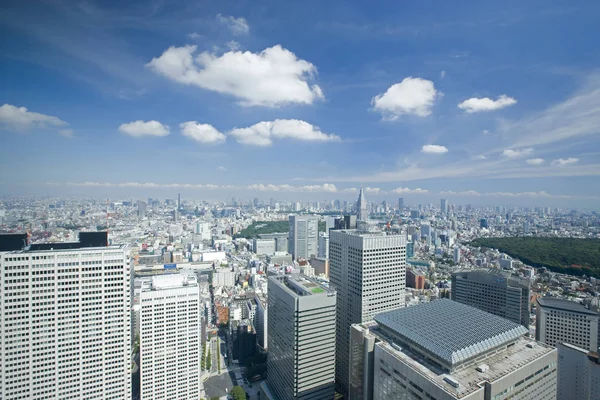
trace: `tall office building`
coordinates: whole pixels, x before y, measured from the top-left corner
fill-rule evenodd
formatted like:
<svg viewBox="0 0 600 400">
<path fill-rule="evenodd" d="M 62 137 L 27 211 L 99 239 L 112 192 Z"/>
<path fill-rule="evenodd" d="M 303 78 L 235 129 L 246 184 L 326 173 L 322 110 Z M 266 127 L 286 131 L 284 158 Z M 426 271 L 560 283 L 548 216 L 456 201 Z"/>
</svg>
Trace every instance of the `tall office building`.
<svg viewBox="0 0 600 400">
<path fill-rule="evenodd" d="M 398 208 L 401 212 L 404 208 L 404 198 L 399 198 L 398 201 Z"/>
<path fill-rule="evenodd" d="M 589 351 L 567 343 L 560 343 L 558 346 L 558 379 L 557 400 L 600 400 L 600 361 L 598 353 Z"/>
<path fill-rule="evenodd" d="M 536 339 L 542 342 L 555 347 L 560 343 L 567 343 L 591 351 L 597 351 L 598 339 L 598 326 L 599 316 L 596 312 L 589 310 L 582 305 L 568 300 L 559 299 L 547 297 L 537 298 L 537 303 L 536 312 L 537 316 L 536 323 Z"/>
<path fill-rule="evenodd" d="M 420 400 L 430 399 L 445 400 L 469 399 L 494 400 L 520 399 L 525 400 L 556 399 L 557 350 L 524 336 L 528 331 L 521 325 L 475 308 L 447 299 L 441 299 L 412 307 L 386 312 L 375 316 L 375 322 L 352 326 L 352 344 L 351 375 L 355 378 L 349 400 L 385 400 L 389 399 Z"/>
<path fill-rule="evenodd" d="M 330 259 L 330 283 L 337 291 L 336 352 L 336 383 L 340 392 L 346 395 L 349 384 L 349 337 L 351 324 L 369 322 L 378 313 L 403 307 L 405 303 L 406 261 L 406 237 L 399 235 L 387 235 L 382 232 L 368 232 L 356 230 L 331 230 L 330 235 L 329 253 Z"/>
<path fill-rule="evenodd" d="M 442 198 L 440 202 L 441 213 L 443 214 L 447 214 L 448 212 L 448 204 L 447 199 Z"/>
<path fill-rule="evenodd" d="M 195 277 L 180 274 L 153 276 L 151 281 L 143 282 L 140 294 L 140 364 L 141 400 L 160 400 L 164 399 L 193 400 L 199 399 L 200 349 L 200 326 L 199 287 Z"/>
<path fill-rule="evenodd" d="M 320 234 L 319 232 L 318 253 L 318 257 L 321 258 L 325 258 L 325 259 L 329 258 L 329 235 L 326 233 L 321 232 Z"/>
<path fill-rule="evenodd" d="M 358 199 L 357 200 L 356 206 L 358 221 L 367 221 L 369 218 L 368 205 L 365 197 L 363 188 L 361 187 Z"/>
<path fill-rule="evenodd" d="M 316 281 L 302 275 L 279 275 L 269 277 L 268 292 L 268 302 L 269 316 L 268 320 L 269 348 L 267 367 L 267 385 L 279 400 L 297 400 L 301 399 L 330 400 L 334 398 L 336 295 L 335 291 L 323 286 Z"/>
<path fill-rule="evenodd" d="M 80 233 L 79 242 L 71 243 L 26 244 L 26 235 L 0 235 L 0 310 L 1 314 L 0 339 L 1 372 L 0 379 L 0 398 L 4 400 L 73 399 L 110 399 L 131 400 L 131 271 L 124 246 L 107 246 L 107 232 Z"/>
<path fill-rule="evenodd" d="M 138 201 L 137 206 L 138 210 L 138 217 L 143 218 L 146 216 L 147 208 L 147 203 L 143 201 Z"/>
<path fill-rule="evenodd" d="M 530 280 L 511 275 L 509 272 L 497 269 L 470 269 L 456 272 L 452 274 L 452 282 L 451 299 L 483 310 L 521 324 L 529 330 L 530 318 L 529 300 L 530 296 Z"/>
<path fill-rule="evenodd" d="M 181 210 L 181 194 L 178 194 L 177 203 L 177 210 Z"/>
<path fill-rule="evenodd" d="M 289 219 L 289 248 L 294 260 L 298 260 L 300 258 L 309 259 L 311 255 L 318 255 L 318 220 L 316 216 L 290 216 Z"/>
</svg>

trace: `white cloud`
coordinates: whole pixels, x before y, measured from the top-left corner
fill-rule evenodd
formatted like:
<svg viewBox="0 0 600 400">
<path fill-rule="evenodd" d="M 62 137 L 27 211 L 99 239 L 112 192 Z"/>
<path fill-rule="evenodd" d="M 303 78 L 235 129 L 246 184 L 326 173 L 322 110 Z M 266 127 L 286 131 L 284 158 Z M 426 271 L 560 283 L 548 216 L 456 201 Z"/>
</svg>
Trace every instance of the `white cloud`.
<svg viewBox="0 0 600 400">
<path fill-rule="evenodd" d="M 377 194 L 379 194 L 386 193 L 380 188 L 367 187 L 364 189 L 366 193 Z"/>
<path fill-rule="evenodd" d="M 166 136 L 170 134 L 170 128 L 166 125 L 154 120 L 148 121 L 147 122 L 140 120 L 127 123 L 121 124 L 117 130 L 122 133 L 135 137 L 150 136 L 158 136 L 156 137 Z"/>
<path fill-rule="evenodd" d="M 328 134 L 324 133 L 317 127 L 305 121 L 292 119 L 286 120 L 278 120 L 272 121 L 263 121 L 246 128 L 234 128 L 228 134 L 236 138 L 239 143 L 260 146 L 268 146 L 272 144 L 274 139 L 289 139 L 305 141 L 316 141 L 321 142 L 336 141 L 340 141 L 340 137 L 334 134 Z"/>
<path fill-rule="evenodd" d="M 465 191 L 443 191 L 438 194 L 445 196 L 473 197 L 479 197 L 483 196 L 488 197 L 519 197 L 542 198 L 561 198 L 584 197 L 588 196 L 574 196 L 570 195 L 550 194 L 544 191 L 534 192 L 497 192 L 481 193 L 474 190 L 469 190 Z"/>
<path fill-rule="evenodd" d="M 278 192 L 325 192 L 334 193 L 338 191 L 335 185 L 326 183 L 321 185 L 316 185 L 294 186 L 285 184 L 281 185 L 267 184 L 255 184 L 247 186 L 248 190 L 260 191 L 265 192 L 265 191 Z"/>
<path fill-rule="evenodd" d="M 218 165 L 217 170 L 223 172 L 227 171 L 227 168 L 223 166 L 219 166 Z"/>
<path fill-rule="evenodd" d="M 565 159 L 561 158 L 557 159 L 552 161 L 552 164 L 555 165 L 563 166 L 568 165 L 575 164 L 579 162 L 579 159 L 577 158 L 570 157 Z"/>
<path fill-rule="evenodd" d="M 236 51 L 241 49 L 241 44 L 238 42 L 234 40 L 232 40 L 228 42 L 227 41 L 226 45 L 228 49 L 232 51 Z"/>
<path fill-rule="evenodd" d="M 490 133 L 489 130 L 486 129 L 482 131 L 483 136 L 484 135 L 488 135 Z"/>
<path fill-rule="evenodd" d="M 509 97 L 505 95 L 500 95 L 497 100 L 495 100 L 486 97 L 484 98 L 471 98 L 464 101 L 458 104 L 458 107 L 468 113 L 483 112 L 488 111 L 492 111 L 500 109 L 516 104 L 518 102 L 513 98 Z"/>
<path fill-rule="evenodd" d="M 447 153 L 448 149 L 444 146 L 438 145 L 423 145 L 421 151 L 422 153 L 431 154 L 440 154 Z"/>
<path fill-rule="evenodd" d="M 428 190 L 419 188 L 413 189 L 408 188 L 404 187 L 399 187 L 392 190 L 393 193 L 402 194 L 425 194 L 430 192 Z"/>
<path fill-rule="evenodd" d="M 199 34 L 195 32 L 191 32 L 193 33 L 188 34 L 188 37 L 193 40 L 197 40 L 203 37 Z"/>
<path fill-rule="evenodd" d="M 480 155 L 476 155 L 474 158 L 477 160 L 485 160 L 488 158 L 484 155 L 482 154 Z"/>
<path fill-rule="evenodd" d="M 236 18 L 232 16 L 224 16 L 218 13 L 216 17 L 217 22 L 225 26 L 230 30 L 232 34 L 237 35 L 247 35 L 249 32 L 249 26 L 245 18 L 242 17 Z"/>
<path fill-rule="evenodd" d="M 450 196 L 469 197 L 478 197 L 482 195 L 482 194 L 474 190 L 469 190 L 465 191 L 441 191 L 439 194 L 443 196 Z"/>
<path fill-rule="evenodd" d="M 440 74 L 440 78 L 443 79 L 444 79 L 446 75 L 446 71 L 444 70 L 442 70 Z"/>
<path fill-rule="evenodd" d="M 533 150 L 532 148 L 527 148 L 523 149 L 506 149 L 503 151 L 503 155 L 510 158 L 515 158 L 525 156 L 530 154 L 534 151 Z"/>
<path fill-rule="evenodd" d="M 526 163 L 530 165 L 539 165 L 543 164 L 545 160 L 541 158 L 533 158 L 535 159 L 530 159 L 526 160 Z"/>
<path fill-rule="evenodd" d="M 18 107 L 9 104 L 5 104 L 0 107 L 0 129 L 3 128 L 9 130 L 24 132 L 35 128 L 40 129 L 55 129 L 67 126 L 69 124 L 57 117 L 29 111 L 26 107 Z M 59 129 L 58 133 L 64 136 L 72 136 L 72 130 L 68 129 Z"/>
<path fill-rule="evenodd" d="M 316 67 L 310 62 L 297 58 L 295 54 L 279 45 L 266 49 L 259 53 L 232 51 L 219 55 L 208 52 L 203 52 L 194 57 L 197 46 L 188 45 L 183 47 L 170 47 L 159 58 L 154 58 L 146 65 L 155 72 L 180 83 L 235 96 L 240 99 L 242 105 L 249 106 L 277 107 L 288 104 L 312 104 L 315 100 L 323 98 L 323 94 L 318 85 L 309 86 L 308 81 L 313 79 L 317 71 Z"/>
<path fill-rule="evenodd" d="M 211 125 L 209 124 L 202 124 L 195 121 L 187 121 L 179 125 L 181 130 L 181 134 L 199 143 L 206 144 L 220 143 L 225 142 L 226 136 Z"/>
<path fill-rule="evenodd" d="M 359 189 L 357 188 L 346 188 L 342 190 L 342 192 L 349 193 L 359 193 Z"/>
<path fill-rule="evenodd" d="M 432 81 L 419 78 L 407 77 L 401 82 L 390 86 L 385 93 L 373 97 L 371 103 L 374 109 L 382 114 L 383 119 L 390 120 L 394 120 L 404 114 L 410 114 L 425 117 L 431 114 L 431 110 L 437 97 L 441 95 L 435 88 Z"/>
</svg>

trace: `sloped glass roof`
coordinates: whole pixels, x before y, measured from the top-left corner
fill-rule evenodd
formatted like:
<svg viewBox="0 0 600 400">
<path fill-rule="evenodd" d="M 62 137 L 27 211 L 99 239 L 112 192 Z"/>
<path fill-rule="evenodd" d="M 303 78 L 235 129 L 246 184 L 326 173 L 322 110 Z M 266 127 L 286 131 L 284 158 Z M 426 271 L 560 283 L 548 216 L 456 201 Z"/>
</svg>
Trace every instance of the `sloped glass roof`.
<svg viewBox="0 0 600 400">
<path fill-rule="evenodd" d="M 529 331 L 521 325 L 470 306 L 447 299 L 441 299 L 415 306 L 386 312 L 376 315 L 374 319 L 379 324 L 395 332 L 401 339 L 405 338 L 408 343 L 413 343 L 451 365 L 464 361 L 497 347 L 515 340 Z"/>
</svg>

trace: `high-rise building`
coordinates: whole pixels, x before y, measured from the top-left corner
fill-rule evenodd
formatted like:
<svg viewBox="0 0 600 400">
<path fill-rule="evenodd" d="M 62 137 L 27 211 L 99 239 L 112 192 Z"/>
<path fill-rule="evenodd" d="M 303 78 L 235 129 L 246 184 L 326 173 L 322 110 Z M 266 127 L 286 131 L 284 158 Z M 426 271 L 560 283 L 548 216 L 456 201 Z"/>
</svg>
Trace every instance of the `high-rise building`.
<svg viewBox="0 0 600 400">
<path fill-rule="evenodd" d="M 290 236 L 289 247 L 294 260 L 302 259 L 309 259 L 311 255 L 318 255 L 318 220 L 316 216 L 289 216 L 289 238 Z"/>
<path fill-rule="evenodd" d="M 600 361 L 598 353 L 589 351 L 567 343 L 558 343 L 558 377 L 557 400 L 600 400 Z"/>
<path fill-rule="evenodd" d="M 441 213 L 443 214 L 447 214 L 448 212 L 448 204 L 447 199 L 442 198 L 440 202 Z"/>
<path fill-rule="evenodd" d="M 141 400 L 199 399 L 200 352 L 200 328 L 199 287 L 195 277 L 180 274 L 153 276 L 151 281 L 143 281 L 140 294 L 140 364 Z"/>
<path fill-rule="evenodd" d="M 423 400 L 427 399 L 448 400 L 466 399 L 497 400 L 517 399 L 535 400 L 556 398 L 557 362 L 557 350 L 525 336 L 527 330 L 521 325 L 470 306 L 447 299 L 441 299 L 411 307 L 382 313 L 375 316 L 375 323 L 352 325 L 351 374 L 353 378 L 349 400 L 385 400 L 390 399 Z"/>
<path fill-rule="evenodd" d="M 138 217 L 143 218 L 146 216 L 147 208 L 147 203 L 143 201 L 138 201 L 137 203 L 138 213 Z"/>
<path fill-rule="evenodd" d="M 581 348 L 591 351 L 597 351 L 598 340 L 597 336 L 598 332 L 599 315 L 580 304 L 567 300 L 547 297 L 537 298 L 536 317 L 536 339 L 542 342 L 555 347 L 560 343 L 568 343 Z"/>
<path fill-rule="evenodd" d="M 399 198 L 398 201 L 398 207 L 401 212 L 404 208 L 404 198 Z"/>
<path fill-rule="evenodd" d="M 330 283 L 337 291 L 336 352 L 336 383 L 340 392 L 347 393 L 349 384 L 349 337 L 351 324 L 369 322 L 378 313 L 403 307 L 405 303 L 406 263 L 406 238 L 400 235 L 387 235 L 382 232 L 370 232 L 355 230 L 331 230 L 330 235 L 329 253 L 330 259 Z"/>
<path fill-rule="evenodd" d="M 369 218 L 368 205 L 365 197 L 363 188 L 361 187 L 358 199 L 356 205 L 356 206 L 358 221 L 367 221 Z"/>
<path fill-rule="evenodd" d="M 456 272 L 452 274 L 452 282 L 451 299 L 483 310 L 521 324 L 529 330 L 530 318 L 529 300 L 530 296 L 530 280 L 511 275 L 509 272 L 497 269 L 470 269 Z"/>
<path fill-rule="evenodd" d="M 177 210 L 181 210 L 182 206 L 181 208 L 181 194 L 178 194 L 177 203 Z"/>
<path fill-rule="evenodd" d="M 268 292 L 268 302 L 269 316 L 268 320 L 269 348 L 267 366 L 267 384 L 280 400 L 297 400 L 301 399 L 330 400 L 334 398 L 335 350 L 336 328 L 335 324 L 336 308 L 336 291 L 320 285 L 317 281 L 301 275 L 277 275 L 269 277 Z"/>
<path fill-rule="evenodd" d="M 455 264 L 459 264 L 461 261 L 461 251 L 459 246 L 455 246 L 453 250 L 453 260 Z"/>
<path fill-rule="evenodd" d="M 107 232 L 80 233 L 79 242 L 35 244 L 25 247 L 24 235 L 0 235 L 0 248 L 5 251 L 0 253 L 0 355 L 1 359 L 0 398 L 4 400 L 79 399 L 131 399 L 131 271 L 124 246 L 107 246 Z"/>
<path fill-rule="evenodd" d="M 319 233 L 318 252 L 318 257 L 321 258 L 329 258 L 329 236 L 327 233 L 321 232 Z"/>
</svg>

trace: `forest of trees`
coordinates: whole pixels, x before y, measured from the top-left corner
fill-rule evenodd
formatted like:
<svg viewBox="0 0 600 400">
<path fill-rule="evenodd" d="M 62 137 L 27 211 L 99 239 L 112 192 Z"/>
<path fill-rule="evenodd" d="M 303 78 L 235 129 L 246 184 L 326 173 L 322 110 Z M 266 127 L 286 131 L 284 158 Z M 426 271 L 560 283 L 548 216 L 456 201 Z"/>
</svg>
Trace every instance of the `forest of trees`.
<svg viewBox="0 0 600 400">
<path fill-rule="evenodd" d="M 545 267 L 556 272 L 577 275 L 584 275 L 600 278 L 600 239 L 551 238 L 541 237 L 505 237 L 503 238 L 482 238 L 474 240 L 470 245 L 476 247 L 493 248 L 519 259 L 526 264 L 536 267 Z"/>
<path fill-rule="evenodd" d="M 261 234 L 278 233 L 289 233 L 289 221 L 257 221 L 252 224 L 235 235 L 235 238 L 245 238 L 249 239 L 256 238 Z M 325 221 L 319 221 L 319 232 L 325 231 Z"/>
</svg>

